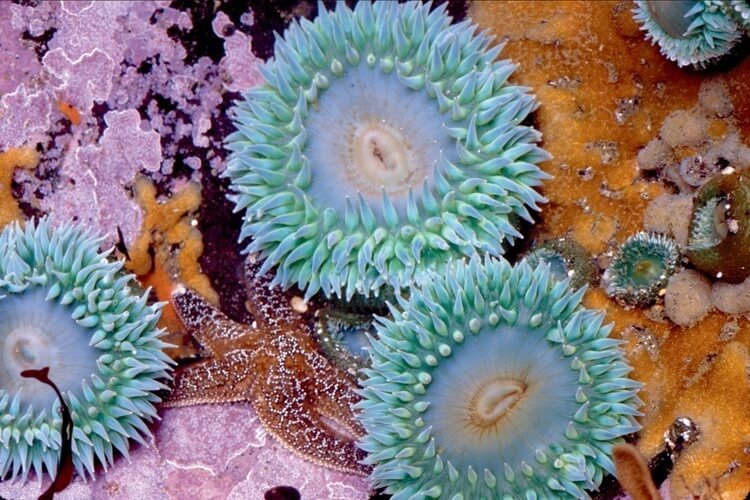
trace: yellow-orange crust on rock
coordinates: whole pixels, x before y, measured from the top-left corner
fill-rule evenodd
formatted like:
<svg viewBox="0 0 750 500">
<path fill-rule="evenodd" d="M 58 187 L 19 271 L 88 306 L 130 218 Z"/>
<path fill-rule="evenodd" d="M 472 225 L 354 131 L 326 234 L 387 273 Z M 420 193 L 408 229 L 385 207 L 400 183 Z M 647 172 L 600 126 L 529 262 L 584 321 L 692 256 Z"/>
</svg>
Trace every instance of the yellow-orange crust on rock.
<svg viewBox="0 0 750 500">
<path fill-rule="evenodd" d="M 23 215 L 17 201 L 13 196 L 11 188 L 15 170 L 17 168 L 32 169 L 38 164 L 38 155 L 34 149 L 25 147 L 18 148 L 10 148 L 4 152 L 0 152 L 0 228 L 15 220 L 23 219 Z"/>
<path fill-rule="evenodd" d="M 674 111 L 694 108 L 705 74 L 681 70 L 644 39 L 631 15 L 632 1 L 502 2 L 473 2 L 468 16 L 508 43 L 500 56 L 513 59 L 520 66 L 511 79 L 534 89 L 540 103 L 535 124 L 544 134 L 542 146 L 555 157 L 541 166 L 556 178 L 545 183 L 543 193 L 550 199 L 528 239 L 542 240 L 570 235 L 594 255 L 615 250 L 628 236 L 643 229 L 643 213 L 649 201 L 668 191 L 661 183 L 641 176 L 635 159 L 639 149 L 658 136 L 663 120 Z M 689 416 L 701 429 L 701 438 L 677 461 L 671 477 L 672 497 L 681 498 L 692 493 L 719 491 L 723 498 L 744 498 L 750 488 L 750 454 L 744 450 L 750 445 L 750 390 L 747 349 L 750 338 L 750 324 L 746 318 L 734 319 L 715 311 L 690 328 L 681 328 L 660 318 L 660 310 L 625 310 L 607 298 L 602 289 L 590 289 L 584 305 L 607 310 L 607 318 L 616 323 L 614 334 L 628 339 L 626 350 L 634 367 L 633 377 L 645 383 L 641 396 L 646 403 L 638 447 L 648 457 L 663 448 L 663 434 L 677 416 Z M 720 73 L 734 102 L 733 118 L 746 146 L 750 135 L 750 57 L 746 57 L 735 66 Z M 728 133 L 721 119 L 707 122 L 707 133 L 716 140 Z M 696 153 L 688 147 L 677 151 L 679 158 Z"/>
<path fill-rule="evenodd" d="M 207 276 L 203 274 L 198 261 L 203 251 L 202 235 L 193 222 L 201 201 L 200 185 L 188 182 L 168 200 L 158 200 L 156 188 L 150 180 L 142 177 L 134 182 L 134 197 L 144 212 L 141 232 L 128 250 L 130 257 L 127 267 L 138 276 L 143 285 L 152 287 L 158 300 L 168 302 L 174 289 L 181 282 L 198 292 L 211 304 L 218 305 L 218 296 L 213 289 Z M 170 304 L 163 309 L 160 325 L 171 332 L 163 339 L 177 347 L 167 351 L 171 356 L 178 359 L 196 354 L 194 348 Z"/>
</svg>

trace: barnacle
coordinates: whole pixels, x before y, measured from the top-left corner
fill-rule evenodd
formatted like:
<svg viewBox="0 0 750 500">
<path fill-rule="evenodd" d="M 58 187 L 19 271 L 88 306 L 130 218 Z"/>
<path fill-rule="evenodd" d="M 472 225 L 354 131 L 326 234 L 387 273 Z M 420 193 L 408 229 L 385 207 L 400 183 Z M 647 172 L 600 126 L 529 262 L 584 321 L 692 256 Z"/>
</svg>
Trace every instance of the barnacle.
<svg viewBox="0 0 750 500">
<path fill-rule="evenodd" d="M 536 247 L 523 258 L 533 268 L 544 262 L 550 266 L 551 275 L 558 280 L 570 279 L 570 285 L 574 288 L 579 288 L 587 284 L 591 284 L 596 280 L 597 271 L 590 255 L 581 245 L 571 238 L 562 238 L 549 240 Z"/>
<path fill-rule="evenodd" d="M 261 68 L 267 83 L 249 91 L 234 109 L 237 131 L 228 137 L 228 148 L 233 151 L 226 170 L 237 211 L 245 210 L 241 240 L 252 238 L 245 251 L 261 254 L 263 271 L 278 266 L 275 283 L 305 289 L 308 297 L 321 290 L 327 295 L 377 294 L 383 285 L 406 286 L 424 269 L 444 266 L 447 256 L 471 255 L 479 251 L 495 255 L 521 235 L 514 225 L 521 218 L 533 223 L 532 213 L 544 199 L 535 189 L 548 176 L 536 165 L 550 156 L 536 145 L 542 134 L 521 123 L 538 105 L 526 88 L 506 83 L 516 66 L 507 60 L 496 60 L 502 45 L 490 46 L 492 38 L 467 21 L 452 25 L 444 3 L 430 11 L 431 3 L 359 2 L 353 11 L 341 1 L 332 13 L 321 4 L 317 20 L 293 22 L 283 38 L 276 39 L 275 57 Z"/>
<path fill-rule="evenodd" d="M 724 12 L 724 4 L 711 0 L 679 0 L 669 1 L 647 0 L 636 0 L 634 19 L 641 24 L 641 29 L 646 31 L 646 38 L 658 44 L 663 55 L 676 63 L 681 67 L 691 65 L 701 68 L 714 62 L 719 58 L 727 54 L 742 37 L 742 31 L 735 21 Z"/>
<path fill-rule="evenodd" d="M 736 172 L 717 176 L 705 184 L 696 195 L 689 230 L 689 235 L 686 254 L 691 263 L 700 271 L 733 283 L 741 282 L 750 275 L 750 179 L 744 174 Z"/>
<path fill-rule="evenodd" d="M 607 294 L 622 304 L 643 307 L 649 306 L 655 302 L 665 288 L 669 277 L 676 271 L 680 258 L 679 246 L 671 238 L 657 233 L 639 232 L 626 240 L 613 258 L 603 278 Z"/>
<path fill-rule="evenodd" d="M 147 305 L 148 293 L 133 295 L 133 276 L 121 274 L 122 262 L 106 260 L 108 253 L 97 251 L 102 241 L 79 226 L 68 225 L 54 231 L 46 219 L 27 223 L 25 229 L 16 223 L 7 226 L 0 235 L 0 347 L 3 361 L 0 366 L 0 479 L 20 477 L 24 482 L 31 468 L 40 478 L 44 468 L 52 477 L 56 475 L 61 448 L 59 401 L 52 390 L 35 380 L 21 377 L 20 371 L 49 367 L 49 376 L 61 390 L 71 413 L 73 425 L 72 440 L 73 463 L 80 476 L 94 475 L 95 460 L 107 467 L 112 464 L 115 450 L 128 456 L 129 438 L 143 443 L 150 434 L 146 423 L 157 417 L 154 404 L 161 400 L 154 392 L 167 388 L 161 381 L 169 377 L 169 358 L 162 352 L 161 331 L 156 326 L 162 304 Z"/>
<path fill-rule="evenodd" d="M 601 326 L 605 315 L 579 306 L 585 289 L 571 290 L 568 281 L 554 281 L 546 264 L 533 269 L 524 262 L 512 268 L 506 261 L 473 256 L 469 262 L 453 261 L 443 273 L 428 272 L 419 286 L 412 287 L 410 299 L 399 298 L 398 307 L 392 307 L 393 320 L 380 319 L 377 327 L 379 338 L 371 342 L 372 369 L 364 369 L 363 401 L 358 404 L 367 435 L 359 445 L 370 454 L 364 463 L 375 465 L 371 478 L 374 487 L 383 487 L 395 498 L 554 498 L 562 496 L 586 497 L 585 490 L 596 489 L 606 472 L 612 473 L 611 450 L 621 437 L 637 430 L 638 383 L 625 377 L 631 369 L 619 347 L 621 341 L 607 337 L 612 326 Z"/>
</svg>

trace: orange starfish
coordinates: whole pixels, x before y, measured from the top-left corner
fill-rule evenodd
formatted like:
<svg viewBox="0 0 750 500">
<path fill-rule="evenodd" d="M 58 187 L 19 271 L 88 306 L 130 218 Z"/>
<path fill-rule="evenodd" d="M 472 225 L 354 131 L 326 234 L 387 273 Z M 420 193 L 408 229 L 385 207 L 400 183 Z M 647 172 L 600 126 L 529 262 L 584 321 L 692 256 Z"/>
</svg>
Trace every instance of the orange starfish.
<svg viewBox="0 0 750 500">
<path fill-rule="evenodd" d="M 365 432 L 354 416 L 351 406 L 360 399 L 355 392 L 356 387 L 348 376 L 330 363 L 321 353 L 312 336 L 312 329 L 308 321 L 292 307 L 290 295 L 268 287 L 271 277 L 258 277 L 256 263 L 248 262 L 245 267 L 248 307 L 256 320 L 250 326 L 233 321 L 191 290 L 177 290 L 172 297 L 172 303 L 179 317 L 205 352 L 206 358 L 194 364 L 179 368 L 175 372 L 172 394 L 165 404 L 171 406 L 250 401 L 266 429 L 290 450 L 315 463 L 345 472 L 367 475 L 370 470 L 358 462 L 364 458 L 364 454 L 354 443 Z"/>
</svg>

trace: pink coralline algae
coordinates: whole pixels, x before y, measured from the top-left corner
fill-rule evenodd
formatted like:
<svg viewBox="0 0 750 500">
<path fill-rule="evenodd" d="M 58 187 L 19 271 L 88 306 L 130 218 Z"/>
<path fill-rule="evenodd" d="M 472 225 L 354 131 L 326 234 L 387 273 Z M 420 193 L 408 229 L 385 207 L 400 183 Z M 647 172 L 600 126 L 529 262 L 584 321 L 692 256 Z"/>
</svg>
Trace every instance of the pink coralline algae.
<svg viewBox="0 0 750 500">
<path fill-rule="evenodd" d="M 8 69 L 6 79 L 0 82 L 0 150 L 20 146 L 38 147 L 41 161 L 35 173 L 18 172 L 15 178 L 23 205 L 31 210 L 51 211 L 53 219 L 67 220 L 74 215 L 104 234 L 115 235 L 118 220 L 126 242 L 133 242 L 140 227 L 141 211 L 132 201 L 129 189 L 137 174 L 147 174 L 158 184 L 161 193 L 169 197 L 177 177 L 200 181 L 201 175 L 219 173 L 224 167 L 223 137 L 230 125 L 224 114 L 239 90 L 245 90 L 261 81 L 249 37 L 238 29 L 227 15 L 220 11 L 211 19 L 201 19 L 203 6 L 196 4 L 195 11 L 172 8 L 169 2 L 145 1 L 73 1 L 24 5 L 0 4 L 0 46 L 13 49 L 13 56 L 1 55 Z M 185 34 L 195 30 L 194 19 L 215 26 L 217 52 L 202 53 L 203 48 L 185 43 Z M 80 115 L 80 125 L 69 123 L 59 106 L 69 106 Z M 137 118 L 144 133 L 152 133 L 156 140 L 133 137 L 133 120 Z M 107 145 L 119 142 L 129 145 L 127 153 L 110 155 Z M 124 129 L 113 113 L 129 119 Z"/>
<path fill-rule="evenodd" d="M 224 138 L 233 129 L 227 113 L 235 98 L 261 81 L 251 35 L 252 13 L 209 2 L 186 2 L 122 1 L 0 2 L 0 152 L 14 146 L 36 149 L 40 162 L 33 171 L 16 169 L 13 191 L 26 215 L 45 213 L 56 223 L 75 219 L 108 236 L 105 245 L 116 243 L 118 226 L 127 245 L 133 242 L 141 229 L 143 214 L 133 198 L 133 182 L 142 175 L 153 181 L 160 198 L 170 198 L 184 183 L 211 180 L 225 168 Z M 150 447 L 139 447 L 131 455 L 131 462 L 117 457 L 115 467 L 86 484 L 79 477 L 55 499 L 102 498 L 187 498 L 199 490 L 214 498 L 260 498 L 267 489 L 284 484 L 297 488 L 304 498 L 365 499 L 369 488 L 364 478 L 327 470 L 294 456 L 264 431 L 250 403 L 227 406 L 165 409 Z M 45 476 L 41 486 L 0 483 L 0 498 L 35 499 L 49 482 Z"/>
<path fill-rule="evenodd" d="M 57 98 L 68 104 L 75 106 L 80 112 L 88 113 L 95 102 L 104 102 L 112 91 L 112 74 L 114 70 L 115 63 L 107 53 L 97 48 L 75 60 L 70 59 L 61 48 L 50 50 L 43 58 L 43 63 L 48 72 L 58 78 L 61 83 L 55 86 Z"/>
<path fill-rule="evenodd" d="M 143 131 L 140 126 L 141 121 L 138 112 L 133 110 L 107 112 L 103 117 L 107 127 L 100 139 L 99 144 L 73 147 L 71 154 L 67 155 L 60 170 L 60 182 L 55 191 L 41 200 L 41 208 L 56 221 L 61 222 L 77 219 L 89 226 L 98 225 L 109 229 L 106 243 L 113 244 L 117 234 L 115 229 L 119 226 L 124 235 L 135 235 L 141 227 L 141 215 L 137 205 L 130 197 L 125 188 L 139 171 L 155 172 L 160 168 L 161 150 L 159 135 L 153 131 Z M 127 209 L 131 215 L 125 218 L 111 210 L 112 205 Z M 126 236 L 126 243 L 132 242 Z"/>
<path fill-rule="evenodd" d="M 367 479 L 321 468 L 291 454 L 263 430 L 256 414 L 248 404 L 224 406 L 206 406 L 169 409 L 162 413 L 162 422 L 148 448 L 138 447 L 132 452 L 130 463 L 119 457 L 111 471 L 85 484 L 79 477 L 63 492 L 55 495 L 55 500 L 75 500 L 87 498 L 92 500 L 146 498 L 156 500 L 192 498 L 198 490 L 202 498 L 221 499 L 258 499 L 263 497 L 263 492 L 281 484 L 293 486 L 300 491 L 302 498 L 352 500 L 367 499 Z M 23 487 L 18 484 L 0 483 L 0 497 L 21 500 L 35 500 L 48 484 L 46 478 L 41 487 L 34 483 Z"/>
<path fill-rule="evenodd" d="M 229 91 L 240 92 L 258 85 L 262 80 L 257 61 L 251 50 L 251 39 L 240 31 L 235 29 L 229 17 L 224 12 L 219 12 L 213 21 L 212 26 L 215 34 L 224 40 L 224 45 L 226 56 L 220 63 L 220 68 L 227 76 L 229 81 L 224 84 Z"/>
<path fill-rule="evenodd" d="M 5 94 L 0 100 L 0 149 L 5 149 L 22 145 L 28 141 L 41 140 L 45 137 L 45 133 L 50 127 L 51 100 L 49 95 L 43 91 L 30 89 L 22 83 L 13 92 Z"/>
</svg>

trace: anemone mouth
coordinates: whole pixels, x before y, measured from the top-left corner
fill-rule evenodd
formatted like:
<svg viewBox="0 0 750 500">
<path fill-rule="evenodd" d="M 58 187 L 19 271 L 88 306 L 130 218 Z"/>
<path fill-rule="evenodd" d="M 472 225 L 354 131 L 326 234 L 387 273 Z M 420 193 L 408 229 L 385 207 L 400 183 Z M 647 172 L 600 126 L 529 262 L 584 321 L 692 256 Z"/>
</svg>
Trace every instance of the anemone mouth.
<svg viewBox="0 0 750 500">
<path fill-rule="evenodd" d="M 20 371 L 49 367 L 51 376 L 62 393 L 74 394 L 79 399 L 83 395 L 81 382 L 85 380 L 91 383 L 90 376 L 97 371 L 97 350 L 89 345 L 90 334 L 71 318 L 72 310 L 55 302 L 45 300 L 46 291 L 38 287 L 23 294 L 12 294 L 0 299 L 0 347 L 3 363 L 0 367 L 0 389 L 11 395 L 18 395 L 21 406 L 45 411 L 47 415 L 52 415 L 52 407 L 58 398 L 47 386 L 32 379 L 21 377 Z"/>
<path fill-rule="evenodd" d="M 744 34 L 737 24 L 721 6 L 711 2 L 684 0 L 661 1 L 649 0 L 636 0 L 636 7 L 634 11 L 634 19 L 641 24 L 641 29 L 646 31 L 646 37 L 659 46 L 662 54 L 682 67 L 691 65 L 701 69 L 712 64 L 731 51 Z"/>
<path fill-rule="evenodd" d="M 246 210 L 241 240 L 252 238 L 245 251 L 259 254 L 264 261 L 262 272 L 278 265 L 275 284 L 300 286 L 309 297 L 321 290 L 327 295 L 377 294 L 383 286 L 406 287 L 427 267 L 443 267 L 446 255 L 468 256 L 479 251 L 497 255 L 521 236 L 514 224 L 521 218 L 533 222 L 532 213 L 546 200 L 535 190 L 548 176 L 536 166 L 550 156 L 537 145 L 542 135 L 521 123 L 538 105 L 527 89 L 506 83 L 515 66 L 507 60 L 495 60 L 502 46 L 490 47 L 492 39 L 467 22 L 452 25 L 443 4 L 431 11 L 430 3 L 359 2 L 353 11 L 341 2 L 333 13 L 322 8 L 316 21 L 293 22 L 284 37 L 277 40 L 274 58 L 262 68 L 267 84 L 248 92 L 234 110 L 238 130 L 227 139 L 232 154 L 225 175 L 229 177 L 237 210 Z"/>
<path fill-rule="evenodd" d="M 529 387 L 526 380 L 503 377 L 494 377 L 488 380 L 480 382 L 466 403 L 467 407 L 467 414 L 462 419 L 481 432 L 497 430 L 502 420 L 508 416 L 523 398 Z"/>
<path fill-rule="evenodd" d="M 359 446 L 369 454 L 365 462 L 374 466 L 371 482 L 396 498 L 425 497 L 468 498 L 585 497 L 585 490 L 596 489 L 606 471 L 612 472 L 611 447 L 621 436 L 637 430 L 638 383 L 624 377 L 631 370 L 618 346 L 622 342 L 607 338 L 611 327 L 602 326 L 603 315 L 579 306 L 584 290 L 573 291 L 567 282 L 552 280 L 547 264 L 532 269 L 526 262 L 512 268 L 506 261 L 474 257 L 468 262 L 452 262 L 443 273 L 430 273 L 390 310 L 394 319 L 379 318 L 377 339 L 372 341 L 371 356 L 372 367 L 364 370 L 360 420 L 368 433 Z"/>
<path fill-rule="evenodd" d="M 491 469 L 499 463 L 534 463 L 536 448 L 531 443 L 554 442 L 557 437 L 564 435 L 568 422 L 573 418 L 578 406 L 575 401 L 578 373 L 570 369 L 569 362 L 560 359 L 560 353 L 540 335 L 529 338 L 531 327 L 488 328 L 466 338 L 461 346 L 455 348 L 453 354 L 441 362 L 439 371 L 434 374 L 426 395 L 432 406 L 424 414 L 425 425 L 432 427 L 443 449 L 442 458 L 450 461 L 456 468 L 466 470 L 470 466 L 477 470 Z"/>
<path fill-rule="evenodd" d="M 0 235 L 0 370 L 0 479 L 21 477 L 24 482 L 32 469 L 40 477 L 45 469 L 52 477 L 56 475 L 62 446 L 60 403 L 48 386 L 19 376 L 22 370 L 49 367 L 49 376 L 59 388 L 70 410 L 73 427 L 71 448 L 74 469 L 82 476 L 94 476 L 96 460 L 106 468 L 113 463 L 115 451 L 127 456 L 130 438 L 143 444 L 150 433 L 146 424 L 156 417 L 155 403 L 161 400 L 154 392 L 168 388 L 161 381 L 168 379 L 171 360 L 160 350 L 166 345 L 158 339 L 164 333 L 157 328 L 161 305 L 147 305 L 148 291 L 139 297 L 131 292 L 133 276 L 121 274 L 122 262 L 111 262 L 98 250 L 102 240 L 90 234 L 80 226 L 66 226 L 52 230 L 47 219 L 27 222 L 25 229 L 16 223 L 6 226 Z"/>
</svg>

